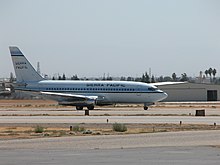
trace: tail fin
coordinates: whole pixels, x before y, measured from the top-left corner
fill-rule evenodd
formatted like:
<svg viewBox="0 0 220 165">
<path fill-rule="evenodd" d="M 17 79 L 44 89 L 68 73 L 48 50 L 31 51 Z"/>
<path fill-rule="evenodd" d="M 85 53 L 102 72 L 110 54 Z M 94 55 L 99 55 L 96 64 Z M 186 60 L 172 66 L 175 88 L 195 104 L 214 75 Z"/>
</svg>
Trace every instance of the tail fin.
<svg viewBox="0 0 220 165">
<path fill-rule="evenodd" d="M 43 77 L 36 72 L 36 71 L 26 58 L 19 49 L 20 48 L 14 47 L 9 47 L 13 63 L 16 76 L 17 82 L 28 82 L 39 81 L 43 80 Z"/>
</svg>

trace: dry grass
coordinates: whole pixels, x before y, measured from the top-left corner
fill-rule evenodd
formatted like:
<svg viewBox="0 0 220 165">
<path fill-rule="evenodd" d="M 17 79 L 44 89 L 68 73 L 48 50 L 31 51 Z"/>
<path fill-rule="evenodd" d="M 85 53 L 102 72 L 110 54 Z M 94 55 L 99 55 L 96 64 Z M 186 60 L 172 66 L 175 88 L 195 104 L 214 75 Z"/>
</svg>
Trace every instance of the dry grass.
<svg viewBox="0 0 220 165">
<path fill-rule="evenodd" d="M 27 126 L 16 126 L 18 127 L 12 126 L 13 127 L 0 126 L 0 140 L 11 139 L 19 139 L 38 138 L 68 136 L 85 136 L 106 135 L 114 135 L 121 134 L 119 135 L 128 134 L 150 133 L 166 132 L 185 131 L 190 131 L 195 130 L 193 131 L 204 130 L 220 130 L 220 126 L 206 125 L 184 124 L 180 126 L 181 125 L 175 124 L 126 124 L 128 130 L 125 132 L 116 132 L 112 130 L 112 124 L 82 124 L 86 131 L 87 130 L 91 130 L 93 134 L 83 134 L 83 132 L 77 131 L 79 132 L 70 131 L 70 128 L 61 126 L 61 127 L 50 125 L 50 127 L 47 126 L 49 125 L 40 125 L 44 128 L 44 132 L 40 133 L 35 133 L 35 127 L 26 125 Z"/>
</svg>

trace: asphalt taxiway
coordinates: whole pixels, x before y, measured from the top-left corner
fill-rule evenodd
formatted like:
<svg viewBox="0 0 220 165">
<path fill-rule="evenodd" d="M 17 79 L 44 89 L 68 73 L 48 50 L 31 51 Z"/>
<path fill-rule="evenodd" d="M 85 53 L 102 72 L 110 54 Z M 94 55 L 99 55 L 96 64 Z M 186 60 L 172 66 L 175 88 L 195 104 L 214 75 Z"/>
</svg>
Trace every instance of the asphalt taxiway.
<svg viewBox="0 0 220 165">
<path fill-rule="evenodd" d="M 69 149 L 59 150 L 3 150 L 5 151 L 0 150 L 0 165 L 37 165 L 41 164 L 46 165 L 59 165 L 63 164 L 68 165 L 74 165 L 72 164 L 83 165 L 87 164 L 94 165 L 102 164 L 111 165 L 119 164 L 122 165 L 132 165 L 136 164 L 140 165 L 144 165 L 148 164 L 153 165 L 169 165 L 173 164 L 178 165 L 219 165 L 220 159 L 219 153 L 219 149 L 211 147 L 157 147 L 153 148 L 148 148 L 126 149 L 95 150 L 73 151 Z"/>
<path fill-rule="evenodd" d="M 210 106 L 212 107 L 181 107 L 183 108 L 175 107 L 170 108 L 150 107 L 148 111 L 143 110 L 143 107 L 97 107 L 93 110 L 90 111 L 90 115 L 106 115 L 125 116 L 130 115 L 134 116 L 140 115 L 138 116 L 149 115 L 160 115 L 160 116 L 164 115 L 171 116 L 169 115 L 181 116 L 185 116 L 190 115 L 194 116 L 196 112 L 196 110 L 200 110 L 204 109 L 207 116 L 220 116 L 220 108 L 216 108 L 215 106 Z M 33 115 L 44 115 L 61 116 L 59 115 L 66 116 L 70 116 L 68 115 L 77 116 L 82 116 L 84 115 L 84 111 L 78 111 L 73 107 L 55 107 L 51 108 L 39 107 L 1 107 L 0 105 L 0 116 L 5 116 L 9 115 L 20 116 L 24 115 L 28 116 Z"/>
<path fill-rule="evenodd" d="M 107 119 L 109 123 L 113 123 L 117 122 L 118 123 L 171 123 L 176 124 L 180 123 L 180 121 L 185 124 L 211 124 L 209 125 L 216 123 L 216 124 L 220 124 L 220 116 L 208 116 L 204 117 L 190 116 L 0 116 L 0 123 L 106 123 Z"/>
<path fill-rule="evenodd" d="M 163 165 L 178 164 L 182 165 L 187 164 L 199 165 L 204 164 L 218 165 L 220 161 L 220 149 L 218 146 L 220 143 L 220 131 L 190 131 L 188 132 L 168 132 L 152 134 L 122 135 L 97 136 L 67 137 L 52 138 L 30 139 L 0 141 L 0 164 L 8 164 L 12 165 L 17 164 L 56 164 L 54 165 L 63 164 L 76 164 L 80 165 L 87 164 L 107 164 L 111 165 L 116 164 L 156 164 Z"/>
</svg>

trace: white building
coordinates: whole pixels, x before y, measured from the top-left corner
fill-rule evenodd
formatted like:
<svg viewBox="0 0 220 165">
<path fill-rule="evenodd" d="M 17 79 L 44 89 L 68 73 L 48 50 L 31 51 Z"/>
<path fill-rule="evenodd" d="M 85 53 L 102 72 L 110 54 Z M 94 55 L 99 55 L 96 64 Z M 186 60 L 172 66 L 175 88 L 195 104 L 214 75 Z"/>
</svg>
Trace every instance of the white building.
<svg viewBox="0 0 220 165">
<path fill-rule="evenodd" d="M 168 94 L 168 97 L 163 101 L 220 101 L 220 85 L 206 84 L 188 83 L 172 84 L 166 84 L 158 87 L 162 90 Z"/>
</svg>

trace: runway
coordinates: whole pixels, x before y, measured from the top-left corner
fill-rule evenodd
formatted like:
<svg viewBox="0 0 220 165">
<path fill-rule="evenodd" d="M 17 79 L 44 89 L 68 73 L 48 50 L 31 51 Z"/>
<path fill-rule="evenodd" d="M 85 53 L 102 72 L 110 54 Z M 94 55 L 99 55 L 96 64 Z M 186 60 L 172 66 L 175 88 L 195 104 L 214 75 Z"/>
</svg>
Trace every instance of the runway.
<svg viewBox="0 0 220 165">
<path fill-rule="evenodd" d="M 204 117 L 188 116 L 0 116 L 0 123 L 107 123 L 107 118 L 109 123 L 116 123 L 114 122 L 123 123 L 171 123 L 176 124 L 180 123 L 181 120 L 183 124 L 211 124 L 209 125 L 216 123 L 216 124 L 220 124 L 220 116 L 208 116 Z"/>
<path fill-rule="evenodd" d="M 101 134 L 103 135 L 83 136 L 85 135 L 77 136 L 73 135 L 66 137 L 62 137 L 7 140 L 0 140 L 0 165 L 10 164 L 15 165 L 31 164 L 35 165 L 42 164 L 52 164 L 56 165 L 63 164 L 69 165 L 76 164 L 80 165 L 89 164 L 93 165 L 100 164 L 110 164 L 108 165 L 119 164 L 125 165 L 132 164 L 139 164 L 166 165 L 175 164 L 184 165 L 186 164 L 199 165 L 203 164 L 218 165 L 220 161 L 220 130 L 206 131 L 195 131 L 167 132 L 148 133 L 136 134 L 110 135 Z M 59 107 L 47 105 L 45 108 L 43 103 L 40 108 L 38 103 L 22 105 L 17 106 L 9 102 L 0 107 L 0 123 L 10 131 L 10 124 L 13 124 L 12 128 L 16 128 L 20 123 L 26 125 L 46 123 L 49 125 L 54 125 L 82 123 L 106 123 L 108 118 L 108 123 L 130 123 L 139 124 L 160 123 L 179 124 L 181 120 L 183 124 L 220 124 L 220 108 L 215 105 L 206 105 L 206 117 L 195 117 L 195 110 L 204 108 L 200 105 L 193 107 L 181 107 L 178 105 L 167 107 L 156 107 L 150 108 L 147 112 L 140 107 L 99 107 L 93 111 L 90 111 L 90 116 L 84 116 L 84 111 L 74 111 L 72 107 Z"/>
<path fill-rule="evenodd" d="M 199 107 L 201 108 L 191 107 L 180 108 L 176 107 L 168 108 L 153 107 L 146 111 L 141 107 L 110 107 L 112 108 L 106 107 L 98 107 L 94 110 L 91 110 L 90 113 L 91 116 L 99 115 L 122 116 L 130 115 L 133 116 L 137 115 L 141 116 L 154 115 L 161 115 L 172 116 L 170 115 L 179 116 L 185 116 L 190 115 L 194 116 L 197 110 L 205 109 L 206 116 L 220 116 L 220 108 L 207 108 Z M 5 116 L 12 115 L 16 116 L 33 115 L 44 115 L 61 116 L 59 115 L 66 116 L 82 116 L 84 115 L 84 111 L 77 111 L 72 107 L 61 107 L 47 108 L 41 107 L 42 108 L 31 107 L 1 107 L 0 105 L 0 116 Z"/>
<path fill-rule="evenodd" d="M 0 151 L 0 158 L 1 160 L 0 165 L 35 165 L 43 164 L 46 165 L 62 165 L 60 164 L 71 165 L 75 164 L 79 165 L 83 165 L 87 164 L 92 165 L 104 164 L 109 165 L 113 165 L 117 164 L 124 165 L 132 165 L 136 164 L 140 165 L 144 165 L 148 164 L 153 165 L 169 165 L 173 164 L 178 165 L 219 165 L 219 154 L 218 156 L 219 149 L 211 147 L 156 147 L 154 148 L 148 148 L 126 149 L 121 149 L 99 150 L 94 150 L 74 151 L 70 149 L 56 150 L 51 150 L 47 151 L 43 150 L 8 150 Z M 9 154 L 11 158 L 9 158 Z"/>
<path fill-rule="evenodd" d="M 123 135 L 93 136 L 47 138 L 35 139 L 12 140 L 6 141 L 0 141 L 0 165 L 11 164 L 31 164 L 35 165 L 40 164 L 53 164 L 57 165 L 62 164 L 70 165 L 74 163 L 79 165 L 88 164 L 94 165 L 99 164 L 107 164 L 111 165 L 116 164 L 123 164 L 121 165 L 130 164 L 149 164 L 166 165 L 175 164 L 184 165 L 186 164 L 199 165 L 203 164 L 218 165 L 220 160 L 220 149 L 217 147 L 220 143 L 219 141 L 220 137 L 220 131 L 190 131 L 188 132 L 168 132 L 152 134 Z"/>
</svg>

